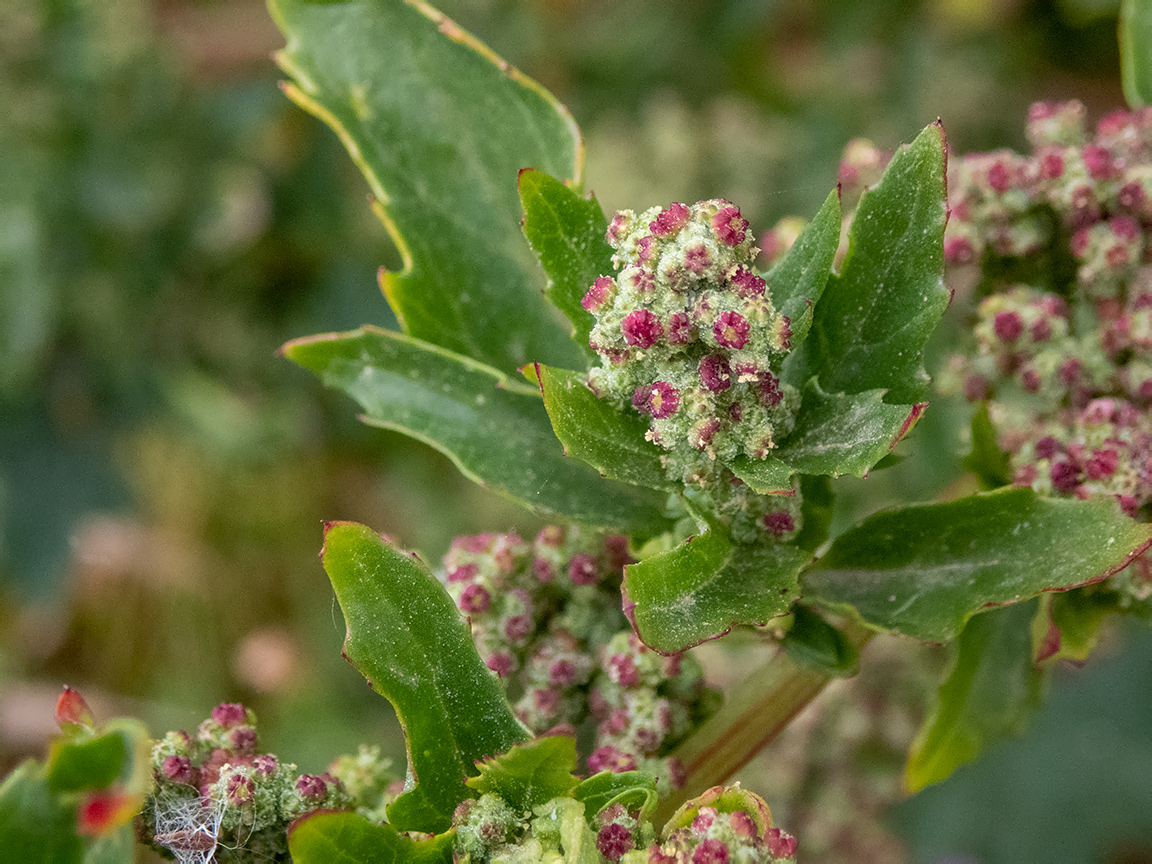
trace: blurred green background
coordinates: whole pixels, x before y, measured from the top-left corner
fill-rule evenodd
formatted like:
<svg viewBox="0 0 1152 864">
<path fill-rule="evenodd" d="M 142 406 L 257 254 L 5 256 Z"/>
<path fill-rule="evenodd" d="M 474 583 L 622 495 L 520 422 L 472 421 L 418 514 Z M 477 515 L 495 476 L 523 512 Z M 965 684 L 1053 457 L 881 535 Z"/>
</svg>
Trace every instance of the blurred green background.
<svg viewBox="0 0 1152 864">
<path fill-rule="evenodd" d="M 220 700 L 244 700 L 258 711 L 265 746 L 313 771 L 363 740 L 383 740 L 400 757 L 403 747 L 388 708 L 338 656 L 344 627 L 316 557 L 323 519 L 362 520 L 437 561 L 454 534 L 492 530 L 535 531 L 540 522 L 461 480 L 444 457 L 398 436 L 358 425 L 353 406 L 274 354 L 287 338 L 367 323 L 396 326 L 374 280 L 378 266 L 397 264 L 395 250 L 367 207 L 366 188 L 332 134 L 281 97 L 270 53 L 283 43 L 261 4 L 250 0 L 5 0 L 0 5 L 0 773 L 42 747 L 60 684 L 81 688 L 99 714 L 134 713 L 155 732 L 193 725 Z M 728 0 L 451 0 L 440 7 L 562 98 L 586 133 L 587 183 L 607 210 L 723 196 L 738 202 L 759 231 L 786 214 L 811 214 L 835 182 L 839 155 L 848 140 L 862 136 L 889 150 L 940 115 L 956 152 L 1023 144 L 1024 112 L 1034 99 L 1080 98 L 1093 118 L 1122 103 L 1115 32 L 1118 0 L 954 0 L 827 2 Z M 773 781 L 773 754 L 758 760 L 783 826 L 799 832 L 805 861 L 1152 861 L 1152 642 L 1145 631 L 1113 635 L 1114 655 L 1062 676 L 1032 735 L 889 814 L 899 745 L 856 734 L 851 748 L 805 743 L 788 783 Z M 956 478 L 962 408 L 938 403 L 918 428 L 905 462 L 866 481 L 842 483 L 841 524 L 892 501 L 924 498 Z M 826 715 L 879 716 L 878 702 L 893 701 L 913 729 L 940 652 L 893 644 L 871 678 L 827 699 Z M 803 800 L 820 801 L 821 819 L 838 824 L 805 844 Z M 1059 758 L 1072 746 L 1094 748 L 1092 758 Z M 873 780 L 845 785 L 844 771 Z M 940 341 L 963 325 L 956 314 Z"/>
</svg>

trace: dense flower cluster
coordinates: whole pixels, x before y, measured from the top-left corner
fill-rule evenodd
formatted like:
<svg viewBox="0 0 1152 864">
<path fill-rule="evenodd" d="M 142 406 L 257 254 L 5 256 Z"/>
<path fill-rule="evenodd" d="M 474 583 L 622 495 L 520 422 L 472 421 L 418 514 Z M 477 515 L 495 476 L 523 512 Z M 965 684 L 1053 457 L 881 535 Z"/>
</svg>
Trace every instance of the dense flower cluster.
<svg viewBox="0 0 1152 864">
<path fill-rule="evenodd" d="M 442 576 L 453 599 L 470 620 L 476 645 L 487 665 L 507 684 L 517 715 L 536 734 L 559 727 L 574 729 L 587 721 L 594 729 L 594 742 L 588 760 L 588 772 L 644 769 L 675 785 L 679 774 L 678 764 L 662 754 L 703 718 L 715 695 L 705 690 L 699 665 L 688 655 L 664 657 L 643 646 L 632 632 L 620 608 L 620 584 L 623 567 L 630 562 L 624 537 L 601 537 L 573 527 L 548 526 L 530 543 L 511 533 L 457 537 L 443 561 Z"/>
<path fill-rule="evenodd" d="M 296 765 L 280 761 L 273 753 L 259 753 L 254 714 L 239 703 L 223 703 L 215 707 L 193 736 L 183 731 L 170 732 L 153 746 L 151 758 L 156 786 L 141 815 L 141 832 L 145 841 L 184 860 L 232 862 L 288 860 L 286 828 L 293 819 L 318 809 L 352 809 L 358 802 L 334 774 L 297 774 Z M 378 784 L 382 766 L 377 755 L 371 771 Z M 362 761 L 375 754 L 361 753 Z"/>
<path fill-rule="evenodd" d="M 1152 251 L 1147 239 L 1152 228 L 1152 109 L 1105 115 L 1090 137 L 1080 102 L 1033 104 L 1028 121 L 1029 156 L 1002 150 L 953 160 L 949 181 L 950 218 L 945 240 L 946 259 L 954 267 L 980 264 L 985 297 L 978 306 L 974 354 L 953 359 L 944 383 L 973 401 L 987 400 L 1001 448 L 1010 455 L 1014 483 L 1048 494 L 1084 497 L 1097 494 L 1113 494 L 1127 513 L 1137 515 L 1152 499 Z"/>
<path fill-rule="evenodd" d="M 779 364 L 790 348 L 790 321 L 774 307 L 765 280 L 751 268 L 757 249 L 737 206 L 715 198 L 688 206 L 678 203 L 637 214 L 626 210 L 615 215 L 607 232 L 619 273 L 596 279 L 581 303 L 596 319 L 589 343 L 602 359 L 602 366 L 590 372 L 589 386 L 624 410 L 629 407 L 650 419 L 649 438 L 668 451 L 668 472 L 693 485 L 704 486 L 720 466 L 741 455 L 762 460 L 791 428 L 799 394 L 778 379 Z"/>
<path fill-rule="evenodd" d="M 504 862 L 597 861 L 601 864 L 786 864 L 795 860 L 796 839 L 772 825 L 771 814 L 764 800 L 738 787 L 715 787 L 682 807 L 665 828 L 659 841 L 651 824 L 617 802 L 594 814 L 585 814 L 585 804 L 572 798 L 556 798 L 525 813 L 515 811 L 500 797 L 491 793 L 461 803 L 454 814 L 458 859 L 473 864 L 498 861 Z"/>
</svg>

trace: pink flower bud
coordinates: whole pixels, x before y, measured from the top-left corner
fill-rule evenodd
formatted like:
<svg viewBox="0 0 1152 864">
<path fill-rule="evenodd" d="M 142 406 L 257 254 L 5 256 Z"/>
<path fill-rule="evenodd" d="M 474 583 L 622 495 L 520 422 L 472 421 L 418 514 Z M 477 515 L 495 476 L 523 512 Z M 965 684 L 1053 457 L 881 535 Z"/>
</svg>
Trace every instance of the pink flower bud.
<svg viewBox="0 0 1152 864">
<path fill-rule="evenodd" d="M 165 758 L 161 770 L 164 778 L 171 782 L 179 784 L 192 785 L 194 779 L 193 768 L 189 757 L 172 755 Z"/>
<path fill-rule="evenodd" d="M 687 248 L 684 252 L 684 266 L 688 271 L 699 274 L 705 271 L 712 263 L 711 255 L 707 247 L 702 244 L 697 244 Z"/>
<path fill-rule="evenodd" d="M 602 276 L 597 278 L 582 299 L 581 304 L 586 311 L 593 312 L 599 311 L 611 300 L 616 288 L 614 280 L 609 277 Z"/>
<path fill-rule="evenodd" d="M 659 213 L 654 221 L 650 223 L 649 228 L 655 236 L 665 238 L 675 235 L 690 218 L 690 209 L 682 203 L 674 203 Z"/>
<path fill-rule="evenodd" d="M 610 656 L 606 669 L 610 680 L 625 687 L 632 687 L 640 683 L 640 673 L 632 657 L 627 654 L 620 653 Z"/>
<path fill-rule="evenodd" d="M 240 774 L 233 774 L 228 777 L 226 785 L 226 795 L 230 804 L 243 805 L 253 800 L 255 796 L 255 784 L 251 777 Z"/>
<path fill-rule="evenodd" d="M 596 847 L 600 854 L 610 861 L 616 862 L 627 852 L 636 847 L 632 834 L 624 825 L 617 823 L 611 823 L 602 827 L 597 834 Z"/>
<path fill-rule="evenodd" d="M 735 349 L 743 349 L 748 342 L 750 333 L 750 326 L 747 320 L 738 313 L 730 310 L 721 312 L 713 326 L 713 334 L 717 342 L 724 347 Z"/>
<path fill-rule="evenodd" d="M 574 555 L 569 564 L 568 573 L 575 585 L 595 585 L 600 581 L 602 574 L 599 562 L 595 556 L 585 553 Z"/>
<path fill-rule="evenodd" d="M 675 312 L 669 318 L 667 324 L 667 338 L 670 345 L 683 345 L 692 342 L 695 337 L 694 326 L 689 315 L 683 312 Z"/>
<path fill-rule="evenodd" d="M 221 703 L 211 710 L 211 719 L 220 726 L 226 729 L 239 725 L 247 723 L 247 709 L 240 703 Z"/>
<path fill-rule="evenodd" d="M 1083 159 L 1088 172 L 1093 179 L 1100 180 L 1110 179 L 1115 172 L 1115 165 L 1111 154 L 1106 148 L 1096 145 L 1086 145 L 1082 150 Z"/>
<path fill-rule="evenodd" d="M 737 246 L 745 240 L 748 223 L 741 215 L 738 206 L 727 206 L 718 211 L 712 218 L 712 228 L 718 240 L 722 243 L 729 246 Z"/>
<path fill-rule="evenodd" d="M 1050 477 L 1053 487 L 1060 493 L 1067 494 L 1075 490 L 1080 482 L 1080 470 L 1073 464 L 1066 461 L 1056 461 L 1051 464 L 1050 471 Z"/>
<path fill-rule="evenodd" d="M 296 780 L 294 788 L 298 795 L 306 801 L 314 803 L 321 801 L 328 795 L 328 785 L 322 777 L 315 775 L 303 774 Z"/>
<path fill-rule="evenodd" d="M 636 757 L 618 750 L 610 745 L 605 745 L 595 750 L 588 758 L 588 767 L 589 773 L 594 774 L 607 770 L 616 773 L 637 770 Z"/>
<path fill-rule="evenodd" d="M 791 514 L 786 511 L 779 511 L 767 514 L 762 519 L 765 530 L 776 537 L 780 537 L 795 530 L 795 523 Z"/>
<path fill-rule="evenodd" d="M 764 839 L 770 855 L 777 858 L 788 858 L 796 854 L 798 846 L 796 839 L 791 835 L 778 828 L 773 827 L 766 830 Z"/>
<path fill-rule="evenodd" d="M 629 344 L 644 349 L 651 347 L 663 336 L 663 327 L 658 317 L 649 310 L 643 309 L 631 312 L 624 317 L 621 326 L 625 341 Z"/>
<path fill-rule="evenodd" d="M 692 864 L 728 864 L 730 856 L 728 845 L 719 839 L 709 838 L 699 843 L 693 853 L 691 859 Z"/>
<path fill-rule="evenodd" d="M 757 389 L 757 395 L 761 404 L 766 407 L 770 408 L 780 403 L 784 397 L 779 387 L 779 380 L 769 373 L 765 373 L 764 377 L 758 382 Z"/>
<path fill-rule="evenodd" d="M 459 608 L 467 614 L 482 614 L 490 609 L 491 599 L 489 592 L 482 586 L 478 584 L 471 584 L 462 592 L 459 603 Z"/>
<path fill-rule="evenodd" d="M 722 355 L 709 354 L 700 359 L 698 366 L 698 372 L 702 382 L 707 389 L 713 392 L 719 392 L 729 389 L 731 385 L 731 370 L 727 361 Z"/>
<path fill-rule="evenodd" d="M 680 403 L 680 394 L 673 386 L 663 381 L 657 381 L 648 387 L 637 389 L 633 396 L 632 404 L 639 411 L 650 414 L 656 419 L 663 419 L 672 415 L 678 410 Z"/>
<path fill-rule="evenodd" d="M 1015 342 L 1023 333 L 1023 323 L 1019 315 L 1013 311 L 1003 311 L 996 314 L 994 320 L 994 331 L 1000 339 L 1006 342 Z"/>
<path fill-rule="evenodd" d="M 766 288 L 766 281 L 745 267 L 740 267 L 731 279 L 731 283 L 739 296 L 743 298 L 764 296 Z"/>
</svg>

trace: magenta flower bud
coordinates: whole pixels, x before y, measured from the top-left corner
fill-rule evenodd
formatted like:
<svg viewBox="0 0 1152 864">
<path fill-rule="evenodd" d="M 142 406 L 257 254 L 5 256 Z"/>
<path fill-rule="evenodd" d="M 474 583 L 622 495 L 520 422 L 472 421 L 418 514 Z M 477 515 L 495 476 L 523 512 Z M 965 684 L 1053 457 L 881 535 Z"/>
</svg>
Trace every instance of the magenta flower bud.
<svg viewBox="0 0 1152 864">
<path fill-rule="evenodd" d="M 229 803 L 242 805 L 252 801 L 255 795 L 255 784 L 251 777 L 240 774 L 233 774 L 228 777 L 226 788 L 226 793 Z"/>
<path fill-rule="evenodd" d="M 255 752 L 258 744 L 258 740 L 256 730 L 250 726 L 242 726 L 232 730 L 229 734 L 228 739 L 232 749 L 240 754 L 251 754 Z"/>
<path fill-rule="evenodd" d="M 707 389 L 713 392 L 720 392 L 728 389 L 731 385 L 731 370 L 726 359 L 720 355 L 710 354 L 703 357 L 698 364 L 698 371 L 702 382 Z"/>
<path fill-rule="evenodd" d="M 606 238 L 609 243 L 614 246 L 617 242 L 621 241 L 628 232 L 630 220 L 623 213 L 616 213 L 610 223 L 606 233 Z"/>
<path fill-rule="evenodd" d="M 766 288 L 766 281 L 747 268 L 740 267 L 736 273 L 730 280 L 740 298 L 746 298 L 756 296 L 764 296 Z"/>
<path fill-rule="evenodd" d="M 1119 239 L 1130 242 L 1136 241 L 1139 237 L 1141 232 L 1140 226 L 1136 220 L 1128 216 L 1120 215 L 1113 218 L 1109 224 L 1113 234 Z"/>
<path fill-rule="evenodd" d="M 558 690 L 547 688 L 539 688 L 533 691 L 533 703 L 537 711 L 543 716 L 550 717 L 556 713 L 560 705 L 561 694 Z"/>
<path fill-rule="evenodd" d="M 1065 166 L 1063 155 L 1057 150 L 1048 150 L 1039 156 L 1039 169 L 1041 178 L 1047 180 L 1059 179 L 1064 174 Z"/>
<path fill-rule="evenodd" d="M 474 578 L 478 571 L 477 565 L 473 563 L 469 563 L 452 569 L 447 576 L 449 583 L 470 581 Z"/>
<path fill-rule="evenodd" d="M 1021 386 L 1024 391 L 1030 393 L 1036 393 L 1040 391 L 1042 384 L 1042 380 L 1039 374 L 1033 369 L 1027 368 L 1021 372 Z"/>
<path fill-rule="evenodd" d="M 956 266 L 969 264 L 975 261 L 976 256 L 974 247 L 969 239 L 963 236 L 947 238 L 944 245 L 944 253 L 948 263 Z"/>
<path fill-rule="evenodd" d="M 575 585 L 594 585 L 598 583 L 602 576 L 599 562 L 595 556 L 586 553 L 573 556 L 569 564 L 568 573 Z"/>
<path fill-rule="evenodd" d="M 711 827 L 715 820 L 718 812 L 715 808 L 706 806 L 701 806 L 696 817 L 691 821 L 691 830 L 698 833 L 704 833 Z"/>
<path fill-rule="evenodd" d="M 729 407 L 728 411 L 730 419 L 733 423 L 737 423 L 742 419 L 743 411 L 743 405 L 738 402 L 733 402 Z"/>
<path fill-rule="evenodd" d="M 791 835 L 778 828 L 773 827 L 766 830 L 764 840 L 770 855 L 777 858 L 788 858 L 794 856 L 798 847 L 796 839 Z"/>
<path fill-rule="evenodd" d="M 646 270 L 636 267 L 630 267 L 621 273 L 620 278 L 621 286 L 630 289 L 634 292 L 641 295 L 651 294 L 655 289 L 656 285 L 654 276 Z"/>
<path fill-rule="evenodd" d="M 651 347 L 663 336 L 663 327 L 658 317 L 649 310 L 643 309 L 631 312 L 623 318 L 621 327 L 625 340 L 628 344 L 644 349 Z"/>
<path fill-rule="evenodd" d="M 720 345 L 733 349 L 742 349 L 749 342 L 750 326 L 747 320 L 737 312 L 731 311 L 721 312 L 713 326 L 713 334 Z"/>
<path fill-rule="evenodd" d="M 1042 318 L 1034 321 L 1030 329 L 1030 334 L 1033 341 L 1037 343 L 1047 342 L 1051 337 L 1052 333 L 1051 326 L 1046 319 Z"/>
<path fill-rule="evenodd" d="M 533 573 L 540 582 L 545 583 L 550 582 L 555 578 L 555 574 L 553 564 L 545 558 L 536 558 L 533 563 Z"/>
<path fill-rule="evenodd" d="M 1147 197 L 1147 195 L 1142 185 L 1134 181 L 1124 184 L 1117 193 L 1117 200 L 1121 207 L 1130 210 L 1140 210 Z"/>
<path fill-rule="evenodd" d="M 684 266 L 688 271 L 699 274 L 706 270 L 712 263 L 711 255 L 707 247 L 702 244 L 696 244 L 686 249 L 684 253 Z"/>
<path fill-rule="evenodd" d="M 747 812 L 740 810 L 730 814 L 729 818 L 729 822 L 734 834 L 743 839 L 754 842 L 757 838 L 758 830 L 755 822 Z"/>
<path fill-rule="evenodd" d="M 605 720 L 601 727 L 601 731 L 605 734 L 618 736 L 624 734 L 628 730 L 631 723 L 631 718 L 626 708 L 617 708 L 612 711 L 607 720 Z"/>
<path fill-rule="evenodd" d="M 1052 436 L 1045 436 L 1035 443 L 1035 449 L 1037 457 L 1041 459 L 1049 459 L 1058 453 L 1061 449 L 1060 445 L 1056 438 Z"/>
<path fill-rule="evenodd" d="M 1100 480 L 1110 477 L 1115 473 L 1119 459 L 1116 450 L 1108 448 L 1095 450 L 1085 465 L 1085 472 L 1091 480 Z"/>
<path fill-rule="evenodd" d="M 1001 160 L 997 160 L 992 164 L 988 170 L 988 182 L 990 187 L 996 192 L 1002 194 L 1010 188 L 1011 184 L 1011 176 L 1007 165 Z"/>
<path fill-rule="evenodd" d="M 527 615 L 516 615 L 508 618 L 503 627 L 503 631 L 506 638 L 513 643 L 520 643 L 527 639 L 534 629 L 532 618 Z"/>
<path fill-rule="evenodd" d="M 645 405 L 649 413 L 656 419 L 661 420 L 675 414 L 676 410 L 680 408 L 680 392 L 666 381 L 654 381 L 651 387 L 647 388 L 647 393 L 645 397 Z"/>
<path fill-rule="evenodd" d="M 781 316 L 779 330 L 780 348 L 785 351 L 790 350 L 791 339 L 793 335 L 790 324 L 790 319 L 786 316 Z"/>
<path fill-rule="evenodd" d="M 718 240 L 722 243 L 729 246 L 736 246 L 744 241 L 748 222 L 741 216 L 739 208 L 735 206 L 729 206 L 723 208 L 712 217 L 712 228 Z"/>
<path fill-rule="evenodd" d="M 478 584 L 471 584 L 461 594 L 459 605 L 460 609 L 468 614 L 482 614 L 490 609 L 491 599 L 489 592 L 482 586 Z"/>
<path fill-rule="evenodd" d="M 654 221 L 649 224 L 649 228 L 656 237 L 666 238 L 675 235 L 690 218 L 690 209 L 682 203 L 674 203 L 659 213 Z"/>
<path fill-rule="evenodd" d="M 595 750 L 588 758 L 588 767 L 590 775 L 606 771 L 617 773 L 636 770 L 637 764 L 634 756 L 618 750 L 610 745 L 605 745 Z"/>
<path fill-rule="evenodd" d="M 762 519 L 765 530 L 776 537 L 780 537 L 795 530 L 795 525 L 794 518 L 786 511 L 779 511 L 767 514 Z"/>
<path fill-rule="evenodd" d="M 221 703 L 212 709 L 211 717 L 214 722 L 225 729 L 242 724 L 247 723 L 247 710 L 241 703 Z"/>
<path fill-rule="evenodd" d="M 563 659 L 555 662 L 549 667 L 549 681 L 552 685 L 560 687 L 567 687 L 572 685 L 576 680 L 577 670 L 575 664 L 570 660 Z"/>
<path fill-rule="evenodd" d="M 757 395 L 761 404 L 768 408 L 774 407 L 781 402 L 783 398 L 783 394 L 779 387 L 779 382 L 777 378 L 769 373 L 765 373 L 765 376 L 758 382 L 757 389 Z"/>
<path fill-rule="evenodd" d="M 1111 154 L 1106 148 L 1096 145 L 1085 145 L 1082 150 L 1082 154 L 1086 168 L 1093 179 L 1100 180 L 1110 179 L 1115 172 L 1115 164 Z"/>
<path fill-rule="evenodd" d="M 316 775 L 302 774 L 297 780 L 294 787 L 302 799 L 313 803 L 321 801 L 326 797 L 328 790 L 328 785 L 322 777 Z"/>
<path fill-rule="evenodd" d="M 510 676 L 514 670 L 516 665 L 512 656 L 506 652 L 500 651 L 494 653 L 487 658 L 486 663 L 487 667 L 495 673 L 501 678 L 506 678 Z"/>
<path fill-rule="evenodd" d="M 1060 365 L 1057 372 L 1059 380 L 1067 386 L 1073 386 L 1079 379 L 1081 374 L 1082 366 L 1081 362 L 1075 358 L 1071 358 Z"/>
<path fill-rule="evenodd" d="M 1073 492 L 1080 483 L 1080 471 L 1074 464 L 1064 461 L 1056 461 L 1051 464 L 1050 471 L 1050 477 L 1053 487 L 1058 491 L 1065 494 Z"/>
<path fill-rule="evenodd" d="M 651 260 L 655 254 L 653 247 L 655 242 L 655 238 L 649 235 L 640 239 L 637 243 L 637 263 L 642 265 Z"/>
<path fill-rule="evenodd" d="M 259 754 L 254 757 L 252 765 L 256 773 L 263 777 L 269 777 L 277 771 L 278 767 L 278 758 L 273 754 Z"/>
<path fill-rule="evenodd" d="M 190 785 L 193 783 L 193 770 L 190 757 L 172 755 L 165 758 L 162 767 L 162 772 L 165 778 L 174 783 Z"/>
<path fill-rule="evenodd" d="M 597 834 L 596 847 L 601 854 L 610 861 L 616 862 L 627 852 L 636 847 L 632 834 L 624 825 L 617 823 L 611 823 L 602 827 Z"/>
<path fill-rule="evenodd" d="M 611 300 L 616 288 L 614 280 L 609 277 L 602 276 L 597 278 L 582 299 L 581 304 L 586 311 L 593 312 L 599 311 Z"/>
<path fill-rule="evenodd" d="M 994 331 L 999 338 L 1006 342 L 1014 342 L 1023 334 L 1023 321 L 1015 311 L 1003 311 L 996 314 L 994 320 Z"/>
<path fill-rule="evenodd" d="M 709 838 L 699 843 L 693 853 L 691 860 L 692 864 L 728 864 L 730 855 L 728 845 L 719 839 Z"/>
<path fill-rule="evenodd" d="M 610 679 L 624 687 L 632 687 L 640 683 L 640 673 L 632 657 L 627 654 L 620 653 L 610 656 L 606 670 Z"/>
<path fill-rule="evenodd" d="M 1138 510 L 1138 505 L 1136 499 L 1132 496 L 1118 494 L 1116 497 L 1120 505 L 1123 512 L 1130 517 L 1136 517 Z"/>
<path fill-rule="evenodd" d="M 719 430 L 720 425 L 718 420 L 714 418 L 707 418 L 696 423 L 689 433 L 689 443 L 695 448 L 699 450 L 705 449 L 711 442 Z"/>
<path fill-rule="evenodd" d="M 694 326 L 688 314 L 683 312 L 675 312 L 669 318 L 667 324 L 667 337 L 669 344 L 682 345 L 692 342 L 695 337 Z"/>
</svg>

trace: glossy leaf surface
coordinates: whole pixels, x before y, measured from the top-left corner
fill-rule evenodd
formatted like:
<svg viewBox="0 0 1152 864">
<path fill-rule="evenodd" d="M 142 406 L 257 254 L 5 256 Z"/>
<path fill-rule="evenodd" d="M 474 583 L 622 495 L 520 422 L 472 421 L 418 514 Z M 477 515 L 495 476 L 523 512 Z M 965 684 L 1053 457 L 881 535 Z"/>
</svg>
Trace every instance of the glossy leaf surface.
<svg viewBox="0 0 1152 864">
<path fill-rule="evenodd" d="M 1121 0 L 1119 38 L 1120 43 L 1122 84 L 1126 101 L 1133 110 L 1152 104 L 1152 3 L 1147 0 Z"/>
<path fill-rule="evenodd" d="M 782 640 L 782 645 L 794 661 L 833 676 L 850 676 L 857 673 L 859 666 L 859 651 L 849 638 L 817 613 L 801 604 L 796 604 L 793 608 L 794 621 Z"/>
<path fill-rule="evenodd" d="M 269 9 L 289 43 L 276 58 L 296 84 L 285 88 L 290 98 L 335 129 L 366 178 L 384 222 L 402 256 L 404 270 L 383 275 L 384 290 L 406 333 L 490 364 L 507 373 L 534 359 L 564 366 L 583 363 L 583 352 L 568 338 L 563 324 L 540 294 L 544 282 L 522 233 L 516 179 L 521 168 L 537 168 L 555 176 L 579 181 L 582 157 L 579 133 L 569 114 L 552 96 L 438 12 L 421 2 L 364 0 L 336 3 L 271 0 Z"/>
<path fill-rule="evenodd" d="M 950 295 L 942 281 L 943 256 L 942 242 L 945 219 L 944 135 L 940 124 L 931 124 L 909 145 L 902 146 L 891 160 L 881 182 L 862 196 L 849 233 L 849 247 L 839 274 L 832 276 L 815 310 L 813 324 L 806 347 L 806 373 L 801 380 L 818 374 L 821 387 L 828 393 L 857 393 L 881 388 L 888 390 L 885 401 L 894 405 L 920 403 L 927 394 L 929 379 L 922 362 L 923 347 L 947 306 Z"/>
<path fill-rule="evenodd" d="M 594 196 L 584 197 L 572 188 L 540 171 L 529 170 L 520 173 L 519 188 L 523 211 L 523 231 L 547 276 L 546 296 L 572 323 L 574 340 L 585 352 L 589 361 L 598 361 L 597 354 L 588 346 L 589 334 L 595 322 L 593 315 L 582 307 L 581 300 L 597 277 L 614 274 L 611 249 L 606 240 L 607 220 Z"/>
<path fill-rule="evenodd" d="M 1126 518 L 1114 501 L 1102 498 L 1084 501 L 1040 498 L 1028 489 L 1005 489 L 964 498 L 949 503 L 918 505 L 882 512 L 837 537 L 826 555 L 804 576 L 804 598 L 849 614 L 854 608 L 865 623 L 880 629 L 896 631 L 925 641 L 948 641 L 959 635 L 970 617 L 987 606 L 1014 603 L 1044 591 L 1092 582 L 1119 570 L 1152 543 L 1152 527 Z"/>
<path fill-rule="evenodd" d="M 1042 702 L 1046 680 L 1046 674 L 1032 663 L 1030 624 L 1038 609 L 1038 601 L 1034 600 L 972 617 L 956 642 L 952 663 L 938 694 L 936 705 L 912 746 L 905 769 L 904 782 L 908 792 L 914 792 L 945 779 L 959 766 L 973 760 L 993 741 L 1022 731 L 1032 713 Z"/>
<path fill-rule="evenodd" d="M 639 534 L 657 534 L 669 524 L 662 514 L 663 498 L 657 493 L 603 480 L 588 464 L 565 457 L 535 387 L 460 356 L 390 331 L 366 328 L 347 333 L 297 340 L 284 347 L 285 356 L 316 373 L 327 385 L 341 390 L 361 404 L 367 423 L 402 432 L 444 452 L 467 477 L 548 517 L 557 517 L 585 524 L 614 526 Z"/>
<path fill-rule="evenodd" d="M 662 653 L 673 653 L 727 633 L 734 625 L 763 623 L 787 610 L 797 595 L 799 572 L 810 559 L 810 554 L 791 545 L 756 547 L 736 545 L 719 529 L 709 529 L 676 547 L 625 568 L 624 607 L 643 642 Z"/>
<path fill-rule="evenodd" d="M 452 812 L 460 801 L 471 795 L 463 781 L 476 773 L 475 762 L 528 739 L 529 735 L 510 710 L 502 688 L 475 651 L 468 624 L 436 577 L 413 555 L 394 549 L 367 526 L 347 522 L 327 524 L 322 559 L 347 623 L 344 655 L 394 707 L 406 734 L 410 773 L 415 784 L 388 807 L 389 821 L 397 830 L 439 833 L 450 828 Z"/>
<path fill-rule="evenodd" d="M 294 864 L 450 864 L 453 859 L 452 851 L 454 836 L 451 832 L 419 841 L 403 836 L 390 824 L 378 825 L 355 813 L 320 812 L 305 818 L 291 826 L 289 836 L 289 850 Z"/>
</svg>

